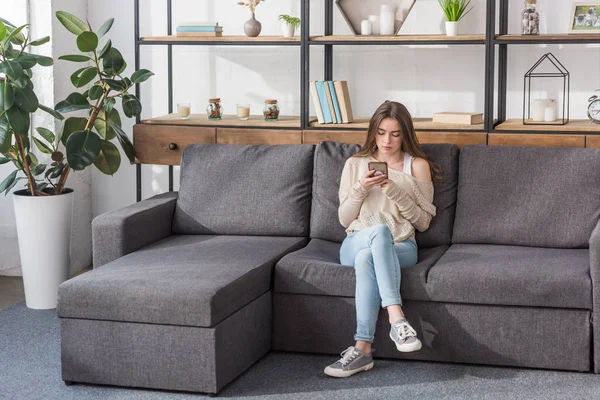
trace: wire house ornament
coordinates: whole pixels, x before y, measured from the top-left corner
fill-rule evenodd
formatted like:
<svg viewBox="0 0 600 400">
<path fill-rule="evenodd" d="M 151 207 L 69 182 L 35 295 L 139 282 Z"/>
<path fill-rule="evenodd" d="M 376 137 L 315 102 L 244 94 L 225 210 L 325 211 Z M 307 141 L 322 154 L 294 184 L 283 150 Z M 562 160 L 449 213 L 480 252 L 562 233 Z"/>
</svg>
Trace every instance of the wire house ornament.
<svg viewBox="0 0 600 400">
<path fill-rule="evenodd" d="M 570 78 L 570 73 L 558 59 L 551 53 L 545 53 L 531 68 L 524 76 L 523 114 L 523 125 L 565 125 L 569 122 Z M 563 80 L 562 97 L 562 108 L 561 117 L 553 122 L 537 121 L 533 121 L 531 117 L 531 92 L 532 80 L 537 78 L 557 78 Z M 534 72 L 545 60 L 550 61 L 555 68 L 557 72 Z"/>
</svg>

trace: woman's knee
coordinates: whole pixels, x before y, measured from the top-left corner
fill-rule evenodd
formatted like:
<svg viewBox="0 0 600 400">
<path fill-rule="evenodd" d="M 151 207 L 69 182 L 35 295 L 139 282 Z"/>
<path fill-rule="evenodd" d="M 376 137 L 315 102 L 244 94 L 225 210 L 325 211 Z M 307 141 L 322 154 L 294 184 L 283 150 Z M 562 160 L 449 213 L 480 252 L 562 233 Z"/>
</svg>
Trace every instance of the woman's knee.
<svg viewBox="0 0 600 400">
<path fill-rule="evenodd" d="M 361 250 L 356 254 L 354 267 L 357 274 L 359 274 L 368 270 L 373 270 L 373 258 L 372 254 L 371 249 L 367 248 Z"/>
<path fill-rule="evenodd" d="M 371 238 L 372 241 L 388 241 L 392 243 L 393 243 L 393 236 L 390 230 L 386 225 L 382 224 L 379 224 L 372 227 Z"/>
</svg>

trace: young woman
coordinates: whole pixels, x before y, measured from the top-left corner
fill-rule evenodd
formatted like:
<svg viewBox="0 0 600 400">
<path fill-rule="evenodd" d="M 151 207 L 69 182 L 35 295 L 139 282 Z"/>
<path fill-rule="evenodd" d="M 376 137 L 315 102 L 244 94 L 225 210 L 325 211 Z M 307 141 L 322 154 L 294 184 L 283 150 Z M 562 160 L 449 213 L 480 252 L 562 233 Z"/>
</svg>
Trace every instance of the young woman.
<svg viewBox="0 0 600 400">
<path fill-rule="evenodd" d="M 347 348 L 337 362 L 325 368 L 325 374 L 336 377 L 347 377 L 359 372 L 369 370 L 374 366 L 371 350 L 380 306 L 387 309 L 391 326 L 390 337 L 400 352 L 412 352 L 422 348 L 415 331 L 404 317 L 400 292 L 401 267 L 417 264 L 417 247 L 415 239 L 415 230 L 424 232 L 437 212 L 433 202 L 433 176 L 437 176 L 439 170 L 428 158 L 421 148 L 415 133 L 410 113 L 401 103 L 386 101 L 375 112 L 370 121 L 365 143 L 358 153 L 346 161 L 341 178 L 339 192 L 340 205 L 338 210 L 340 223 L 346 228 L 347 236 L 343 242 L 340 251 L 341 264 L 354 267 L 356 274 L 356 291 L 355 296 L 357 319 L 356 344 Z M 376 176 L 374 170 L 368 170 L 369 161 L 387 162 L 389 174 Z"/>
</svg>

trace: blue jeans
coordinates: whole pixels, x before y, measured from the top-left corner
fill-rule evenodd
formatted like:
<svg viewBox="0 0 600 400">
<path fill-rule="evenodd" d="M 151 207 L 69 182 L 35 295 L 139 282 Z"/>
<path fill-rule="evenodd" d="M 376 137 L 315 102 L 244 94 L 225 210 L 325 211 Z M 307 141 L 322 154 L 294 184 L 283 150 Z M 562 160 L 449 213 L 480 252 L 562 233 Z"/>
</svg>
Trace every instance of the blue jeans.
<svg viewBox="0 0 600 400">
<path fill-rule="evenodd" d="M 356 281 L 355 299 L 357 318 L 357 330 L 354 339 L 364 341 L 373 342 L 380 304 L 384 308 L 390 305 L 403 305 L 400 295 L 401 267 L 417 264 L 417 245 L 409 239 L 399 243 L 394 243 L 392 235 L 387 225 L 380 224 L 362 230 L 351 232 L 343 241 L 340 251 L 340 261 L 342 265 L 355 267 Z"/>
</svg>

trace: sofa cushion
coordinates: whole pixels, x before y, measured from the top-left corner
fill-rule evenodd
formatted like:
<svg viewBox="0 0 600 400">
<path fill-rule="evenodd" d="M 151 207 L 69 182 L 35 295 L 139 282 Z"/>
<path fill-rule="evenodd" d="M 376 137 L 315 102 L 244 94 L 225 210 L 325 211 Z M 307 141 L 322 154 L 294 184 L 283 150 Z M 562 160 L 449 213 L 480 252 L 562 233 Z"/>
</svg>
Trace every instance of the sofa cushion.
<svg viewBox="0 0 600 400">
<path fill-rule="evenodd" d="M 282 256 L 301 247 L 306 244 L 307 238 L 281 237 L 217 236 L 183 235 L 173 236 L 141 249 L 63 283 L 59 288 L 58 315 L 62 317 L 205 327 L 213 326 L 270 290 L 273 267 Z"/>
<path fill-rule="evenodd" d="M 255 146 L 237 145 L 199 144 L 185 147 L 182 157 L 180 186 L 173 224 L 173 232 L 181 234 L 264 235 L 269 236 L 308 236 L 310 217 L 314 145 L 263 145 Z"/>
<path fill-rule="evenodd" d="M 325 141 L 318 144 L 315 150 L 315 159 L 313 183 L 313 198 L 311 220 L 311 238 L 317 238 L 341 243 L 346 236 L 344 228 L 339 222 L 338 215 L 339 199 L 338 195 L 341 175 L 345 161 L 360 149 L 357 145 L 345 144 L 329 141 Z M 423 233 L 417 232 L 416 237 L 419 247 L 433 247 L 450 244 L 455 210 L 458 173 L 458 149 L 455 145 L 447 144 L 425 144 L 421 146 L 429 157 L 441 168 L 443 179 L 434 183 L 434 203 L 437 209 L 437 215 L 433 218 L 429 228 Z"/>
<path fill-rule="evenodd" d="M 353 267 L 340 265 L 339 252 L 341 246 L 339 243 L 317 239 L 312 239 L 306 247 L 285 256 L 277 264 L 275 268 L 274 292 L 350 297 L 355 297 L 355 273 Z M 418 255 L 419 264 L 401 269 L 401 294 L 403 299 L 414 300 L 428 300 L 425 290 L 426 273 L 443 254 L 448 246 L 440 246 L 432 249 L 420 249 Z"/>
<path fill-rule="evenodd" d="M 460 157 L 460 173 L 457 208 L 452 243 L 480 243 L 559 248 L 586 248 L 592 231 L 600 217 L 600 149 L 492 146 L 470 145 L 462 147 Z"/>
<path fill-rule="evenodd" d="M 589 249 L 555 249 L 512 246 L 469 244 L 452 245 L 430 271 L 427 280 L 427 290 L 432 300 L 444 302 L 480 304 L 531 306 L 585 309 L 592 309 L 592 289 L 590 277 Z"/>
</svg>

